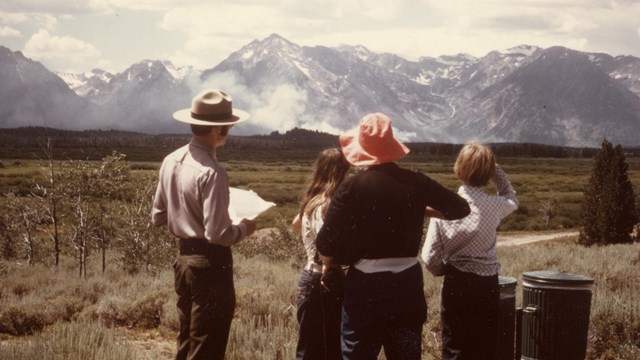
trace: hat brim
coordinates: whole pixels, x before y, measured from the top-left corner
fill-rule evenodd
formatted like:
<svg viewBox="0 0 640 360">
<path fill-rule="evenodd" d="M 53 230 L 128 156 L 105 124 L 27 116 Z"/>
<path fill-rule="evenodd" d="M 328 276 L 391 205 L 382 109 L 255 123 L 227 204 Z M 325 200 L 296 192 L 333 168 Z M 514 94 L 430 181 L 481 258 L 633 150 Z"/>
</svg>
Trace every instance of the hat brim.
<svg viewBox="0 0 640 360">
<path fill-rule="evenodd" d="M 399 160 L 409 154 L 410 150 L 402 143 L 393 138 L 393 140 L 385 144 L 384 151 L 379 154 L 373 154 L 366 151 L 359 142 L 359 127 L 356 127 L 345 132 L 338 137 L 341 145 L 342 151 L 346 159 L 354 166 L 368 166 L 392 162 Z"/>
<path fill-rule="evenodd" d="M 191 108 L 179 110 L 173 113 L 173 118 L 178 121 L 185 123 L 197 125 L 212 126 L 233 125 L 247 120 L 251 116 L 248 112 L 238 109 L 233 109 L 232 115 L 228 118 L 214 121 L 210 121 L 195 119 L 191 116 Z"/>
</svg>

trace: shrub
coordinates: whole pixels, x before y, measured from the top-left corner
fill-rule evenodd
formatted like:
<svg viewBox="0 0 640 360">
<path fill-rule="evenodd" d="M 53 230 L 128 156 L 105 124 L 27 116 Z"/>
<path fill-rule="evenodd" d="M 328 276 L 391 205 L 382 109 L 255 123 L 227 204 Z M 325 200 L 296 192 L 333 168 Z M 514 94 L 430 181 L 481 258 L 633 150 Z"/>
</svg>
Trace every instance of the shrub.
<svg viewBox="0 0 640 360">
<path fill-rule="evenodd" d="M 31 341 L 9 342 L 0 346 L 0 359 L 26 360 L 37 359 L 62 360 L 135 360 L 135 355 L 128 345 L 117 339 L 113 331 L 97 324 L 87 324 L 66 323 L 55 326 L 50 332 L 35 335 Z"/>
<path fill-rule="evenodd" d="M 30 335 L 42 330 L 45 326 L 53 324 L 57 319 L 52 315 L 49 308 L 44 303 L 21 303 L 15 306 L 9 306 L 5 308 L 0 313 L 0 333 L 7 333 L 13 335 Z"/>
<path fill-rule="evenodd" d="M 124 316 L 127 320 L 127 325 L 130 326 L 142 328 L 157 328 L 160 324 L 163 316 L 164 306 L 167 297 L 165 292 L 157 291 L 131 303 L 124 311 Z"/>
<path fill-rule="evenodd" d="M 292 260 L 301 262 L 305 255 L 299 235 L 291 228 L 290 221 L 285 218 L 280 218 L 276 220 L 276 227 L 272 229 L 264 229 L 254 234 L 254 238 L 240 242 L 235 248 L 239 253 L 247 257 L 262 256 L 269 260 L 276 261 Z"/>
</svg>

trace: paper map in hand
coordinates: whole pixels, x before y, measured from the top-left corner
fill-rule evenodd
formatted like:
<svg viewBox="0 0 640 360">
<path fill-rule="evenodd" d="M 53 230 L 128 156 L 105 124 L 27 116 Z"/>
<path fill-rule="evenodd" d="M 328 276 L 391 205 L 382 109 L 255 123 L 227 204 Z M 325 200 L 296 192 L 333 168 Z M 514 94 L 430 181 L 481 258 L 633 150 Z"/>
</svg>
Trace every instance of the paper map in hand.
<svg viewBox="0 0 640 360">
<path fill-rule="evenodd" d="M 275 203 L 266 201 L 253 191 L 230 187 L 230 197 L 229 214 L 233 223 L 237 224 L 244 218 L 253 219 L 263 212 L 272 207 L 275 206 Z"/>
</svg>

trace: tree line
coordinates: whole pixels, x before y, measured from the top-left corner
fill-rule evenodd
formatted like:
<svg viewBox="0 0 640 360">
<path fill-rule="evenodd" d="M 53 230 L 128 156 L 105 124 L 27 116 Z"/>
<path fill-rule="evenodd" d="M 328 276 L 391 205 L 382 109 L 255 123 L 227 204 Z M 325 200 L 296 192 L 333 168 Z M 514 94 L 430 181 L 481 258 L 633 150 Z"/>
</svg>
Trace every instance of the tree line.
<svg viewBox="0 0 640 360">
<path fill-rule="evenodd" d="M 188 142 L 190 134 L 171 134 L 153 135 L 113 130 L 94 130 L 78 131 L 64 130 L 42 127 L 23 127 L 10 129 L 0 129 L 0 158 L 7 159 L 43 157 L 42 145 L 51 140 L 55 158 L 99 160 L 111 153 L 113 149 L 126 154 L 129 161 L 161 161 L 164 156 L 174 149 Z M 318 131 L 295 128 L 282 133 L 275 131 L 267 135 L 237 136 L 231 135 L 225 147 L 226 152 L 273 150 L 306 151 L 313 154 L 326 147 L 339 146 L 338 136 Z M 503 157 L 591 158 L 598 152 L 597 148 L 583 147 L 579 148 L 527 143 L 493 143 L 489 144 L 497 155 Z M 463 144 L 414 142 L 407 144 L 413 154 L 433 156 L 455 156 Z M 631 147 L 622 149 L 627 156 L 640 156 L 640 147 Z"/>
</svg>

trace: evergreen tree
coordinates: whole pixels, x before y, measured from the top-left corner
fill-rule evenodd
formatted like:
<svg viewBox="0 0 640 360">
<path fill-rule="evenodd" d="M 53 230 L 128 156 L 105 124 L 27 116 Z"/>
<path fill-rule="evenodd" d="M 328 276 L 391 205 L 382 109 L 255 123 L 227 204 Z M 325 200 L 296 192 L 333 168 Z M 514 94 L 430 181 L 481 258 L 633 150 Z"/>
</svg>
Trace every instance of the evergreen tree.
<svg viewBox="0 0 640 360">
<path fill-rule="evenodd" d="M 605 139 L 600 150 L 595 156 L 593 171 L 586 188 L 582 212 L 582 224 L 579 238 L 579 242 L 584 245 L 603 245 L 619 243 L 629 243 L 633 241 L 630 234 L 638 220 L 633 189 L 627 173 L 628 167 L 621 145 L 614 147 Z"/>
</svg>

